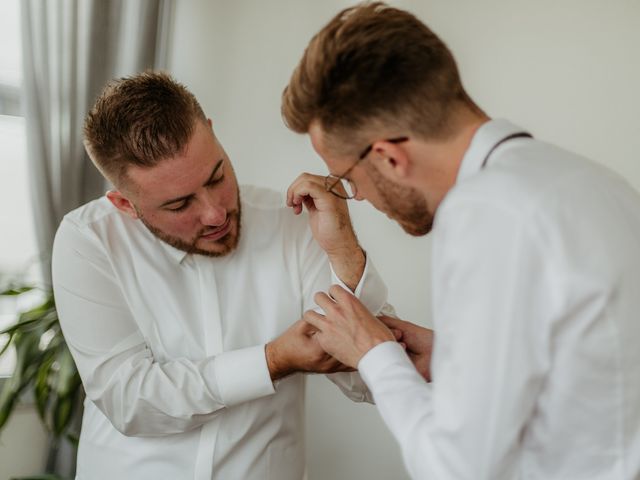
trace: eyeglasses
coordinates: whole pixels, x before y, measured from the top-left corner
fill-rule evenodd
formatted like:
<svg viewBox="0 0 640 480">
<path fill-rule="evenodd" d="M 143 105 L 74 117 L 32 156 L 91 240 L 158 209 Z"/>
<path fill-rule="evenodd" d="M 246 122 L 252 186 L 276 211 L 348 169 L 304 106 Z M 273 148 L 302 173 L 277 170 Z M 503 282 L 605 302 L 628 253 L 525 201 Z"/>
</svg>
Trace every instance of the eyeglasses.
<svg viewBox="0 0 640 480">
<path fill-rule="evenodd" d="M 373 143 L 367 146 L 361 153 L 358 158 L 343 174 L 339 176 L 331 174 L 327 175 L 324 182 L 325 190 L 342 199 L 348 200 L 355 198 L 357 191 L 356 185 L 352 181 L 345 178 L 359 162 L 366 158 L 373 148 Z M 396 138 L 384 140 L 391 143 L 401 143 L 407 141 L 410 137 L 399 137 Z"/>
</svg>

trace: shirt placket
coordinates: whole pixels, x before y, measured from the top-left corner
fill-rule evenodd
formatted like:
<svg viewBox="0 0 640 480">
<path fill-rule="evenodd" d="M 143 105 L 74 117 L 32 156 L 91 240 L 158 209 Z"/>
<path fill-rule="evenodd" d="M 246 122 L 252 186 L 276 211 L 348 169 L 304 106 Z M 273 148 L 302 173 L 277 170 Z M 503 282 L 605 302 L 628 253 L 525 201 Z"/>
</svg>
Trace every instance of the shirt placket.
<svg viewBox="0 0 640 480">
<path fill-rule="evenodd" d="M 216 278 L 211 259 L 200 259 L 196 257 L 195 261 L 199 282 L 201 310 L 201 318 L 204 334 L 204 346 L 207 357 L 215 356 L 223 352 L 223 346 L 221 316 Z M 213 473 L 213 461 L 221 418 L 217 416 L 201 427 L 200 438 L 194 472 L 194 480 L 211 480 Z"/>
</svg>

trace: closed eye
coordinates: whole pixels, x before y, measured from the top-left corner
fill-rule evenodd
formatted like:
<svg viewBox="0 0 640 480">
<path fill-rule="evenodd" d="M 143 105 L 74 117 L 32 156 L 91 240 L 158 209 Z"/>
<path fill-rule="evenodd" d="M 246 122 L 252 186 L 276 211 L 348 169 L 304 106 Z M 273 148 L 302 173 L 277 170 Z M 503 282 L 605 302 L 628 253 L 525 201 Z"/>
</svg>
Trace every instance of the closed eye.
<svg viewBox="0 0 640 480">
<path fill-rule="evenodd" d="M 212 179 L 205 185 L 208 188 L 214 187 L 216 185 L 220 183 L 224 180 L 224 176 L 222 173 L 219 177 Z"/>
<path fill-rule="evenodd" d="M 191 201 L 189 199 L 182 201 L 182 203 L 175 207 L 167 207 L 167 210 L 173 212 L 180 212 L 184 210 L 190 205 Z"/>
</svg>

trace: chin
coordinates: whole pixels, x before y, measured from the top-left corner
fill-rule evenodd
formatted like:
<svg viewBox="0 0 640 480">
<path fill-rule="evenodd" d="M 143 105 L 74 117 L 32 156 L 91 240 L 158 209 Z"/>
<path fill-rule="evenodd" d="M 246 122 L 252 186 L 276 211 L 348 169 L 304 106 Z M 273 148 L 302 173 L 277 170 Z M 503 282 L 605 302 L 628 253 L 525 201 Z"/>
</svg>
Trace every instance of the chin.
<svg viewBox="0 0 640 480">
<path fill-rule="evenodd" d="M 426 225 L 416 225 L 399 221 L 397 221 L 403 230 L 408 234 L 412 236 L 418 237 L 426 235 L 431 232 L 432 228 L 432 224 L 430 223 Z"/>
<path fill-rule="evenodd" d="M 208 256 L 215 257 L 220 257 L 225 256 L 233 252 L 237 248 L 239 241 L 239 230 L 236 223 L 228 234 L 217 240 L 213 241 L 201 240 L 196 243 L 193 253 L 197 253 Z"/>
</svg>

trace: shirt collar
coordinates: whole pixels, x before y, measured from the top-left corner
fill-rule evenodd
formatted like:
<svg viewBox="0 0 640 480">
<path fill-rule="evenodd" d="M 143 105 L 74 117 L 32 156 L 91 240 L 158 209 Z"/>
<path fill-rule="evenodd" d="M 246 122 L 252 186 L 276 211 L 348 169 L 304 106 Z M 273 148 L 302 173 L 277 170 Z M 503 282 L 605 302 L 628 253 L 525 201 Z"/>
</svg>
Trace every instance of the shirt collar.
<svg viewBox="0 0 640 480">
<path fill-rule="evenodd" d="M 170 258 L 172 258 L 177 264 L 181 264 L 184 260 L 187 257 L 188 253 L 182 250 L 180 250 L 170 245 L 161 239 L 156 237 L 157 240 Z"/>
<path fill-rule="evenodd" d="M 504 119 L 495 119 L 485 123 L 476 131 L 468 148 L 462 160 L 457 177 L 456 182 L 459 182 L 478 173 L 482 167 L 482 163 L 489 152 L 496 143 L 505 137 L 511 134 L 523 131 L 522 128 Z"/>
</svg>

